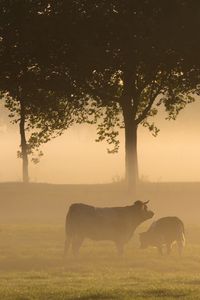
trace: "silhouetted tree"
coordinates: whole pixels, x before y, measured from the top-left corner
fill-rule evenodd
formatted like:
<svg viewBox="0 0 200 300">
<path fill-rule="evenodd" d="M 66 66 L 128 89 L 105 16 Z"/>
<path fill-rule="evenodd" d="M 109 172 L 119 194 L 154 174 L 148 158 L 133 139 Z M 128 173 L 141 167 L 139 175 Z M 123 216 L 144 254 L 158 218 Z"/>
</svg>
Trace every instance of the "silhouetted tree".
<svg viewBox="0 0 200 300">
<path fill-rule="evenodd" d="M 64 35 L 63 27 L 59 26 L 62 30 L 57 36 L 56 24 L 58 20 L 56 13 L 50 12 L 49 1 L 8 1 L 2 1 L 0 11 L 0 62 L 1 66 L 0 75 L 0 88 L 2 95 L 6 100 L 6 106 L 10 111 L 10 115 L 15 123 L 19 123 L 19 130 L 21 139 L 20 150 L 17 155 L 22 158 L 23 166 L 23 182 L 29 182 L 28 165 L 28 156 L 38 149 L 40 145 L 47 142 L 52 138 L 62 134 L 63 130 L 69 127 L 75 122 L 81 122 L 88 117 L 86 112 L 88 108 L 86 104 L 83 110 L 81 101 L 76 101 L 78 93 L 77 88 L 76 95 L 72 93 L 76 86 L 69 74 L 70 60 L 65 61 L 65 65 L 57 62 L 58 57 L 62 59 L 63 52 L 59 50 L 64 47 L 66 55 L 66 49 L 69 44 L 69 37 L 65 35 L 65 43 L 62 38 L 62 34 Z M 38 157 L 32 157 L 34 162 L 38 162 Z M 38 156 L 42 155 L 41 151 L 38 151 Z"/>
<path fill-rule="evenodd" d="M 193 49 L 199 49 L 198 39 L 195 40 L 194 32 L 199 25 L 199 3 L 195 1 L 184 1 L 180 0 L 172 1 L 162 1 L 150 0 L 148 1 L 95 1 L 91 3 L 84 1 L 77 5 L 80 16 L 84 21 L 81 27 L 80 45 L 83 68 L 90 69 L 88 73 L 85 72 L 85 92 L 97 101 L 97 106 L 105 107 L 105 116 L 98 129 L 99 140 L 107 139 L 109 143 L 114 143 L 114 152 L 120 144 L 117 138 L 118 132 L 117 127 L 121 126 L 125 128 L 125 152 L 126 180 L 131 188 L 138 179 L 137 144 L 137 128 L 141 124 L 147 127 L 156 135 L 158 130 L 154 124 L 148 118 L 157 114 L 159 105 L 163 104 L 169 112 L 169 117 L 175 118 L 178 112 L 194 99 L 194 95 L 198 90 L 197 85 L 199 78 L 199 60 L 196 55 L 197 62 L 193 57 Z M 89 59 L 83 57 L 86 52 Z M 123 121 L 120 120 L 120 113 L 123 117 Z"/>
<path fill-rule="evenodd" d="M 23 171 L 23 182 L 29 182 L 28 167 L 28 156 L 31 151 L 31 149 L 27 141 L 26 133 L 28 114 L 30 110 L 30 95 L 32 90 L 35 89 L 35 83 L 37 79 L 37 74 L 35 71 L 34 49 L 32 39 L 35 24 L 33 16 L 34 14 L 34 9 L 31 5 L 31 1 L 2 1 L 0 11 L 1 20 L 0 33 L 0 45 L 1 49 L 0 54 L 0 62 L 1 66 L 0 77 L 0 88 L 3 96 L 6 100 L 6 107 L 11 111 L 10 116 L 15 117 L 14 122 L 19 123 L 19 129 L 21 140 L 20 146 L 21 150 L 18 154 L 22 159 L 23 165 L 22 167 Z"/>
<path fill-rule="evenodd" d="M 199 38 L 194 34 L 199 25 L 199 2 L 194 0 L 148 0 L 142 1 L 135 0 L 113 1 L 99 0 L 89 1 L 85 0 L 31 1 L 2 1 L 1 35 L 0 46 L 2 50 L 0 55 L 2 68 L 1 75 L 0 90 L 22 104 L 20 111 L 25 112 L 31 128 L 38 123 L 45 137 L 49 138 L 47 132 L 51 134 L 56 130 L 60 133 L 70 124 L 76 122 L 95 122 L 99 117 L 103 117 L 103 121 L 98 128 L 99 140 L 107 139 L 110 144 L 114 143 L 114 152 L 120 146 L 117 138 L 119 125 L 125 128 L 126 180 L 131 188 L 138 179 L 137 146 L 137 129 L 140 124 L 147 126 L 156 136 L 157 130 L 154 124 L 149 122 L 149 117 L 154 116 L 158 111 L 158 106 L 163 104 L 169 112 L 169 116 L 175 118 L 176 114 L 189 102 L 193 101 L 193 95 L 197 90 L 199 70 L 198 52 L 199 48 Z M 42 142 L 42 138 L 36 135 L 32 137 L 36 144 Z M 26 138 L 22 137 L 23 143 L 27 145 Z M 19 93 L 23 93 L 23 98 L 19 97 Z M 46 121 L 50 130 L 45 127 Z M 95 116 L 92 121 L 90 116 Z M 58 119 L 54 118 L 54 113 Z"/>
</svg>

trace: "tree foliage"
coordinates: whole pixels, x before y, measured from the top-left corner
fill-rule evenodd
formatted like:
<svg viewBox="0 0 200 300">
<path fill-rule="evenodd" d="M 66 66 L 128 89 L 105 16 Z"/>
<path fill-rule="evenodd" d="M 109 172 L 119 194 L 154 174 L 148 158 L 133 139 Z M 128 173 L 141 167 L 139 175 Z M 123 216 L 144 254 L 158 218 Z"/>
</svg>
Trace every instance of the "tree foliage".
<svg viewBox="0 0 200 300">
<path fill-rule="evenodd" d="M 31 133 L 28 143 L 30 153 L 42 144 L 59 135 L 72 124 L 85 122 L 92 123 L 98 122 L 98 141 L 105 140 L 112 146 L 108 151 L 114 153 L 119 149 L 118 128 L 125 128 L 125 141 L 127 156 L 126 166 L 131 165 L 137 161 L 131 159 L 131 152 L 136 148 L 137 138 L 137 127 L 141 124 L 149 129 L 154 136 L 159 132 L 151 118 L 159 112 L 159 106 L 163 105 L 169 114 L 169 119 L 175 119 L 178 114 L 186 105 L 194 100 L 194 95 L 199 93 L 199 76 L 200 64 L 199 57 L 200 37 L 196 32 L 200 25 L 200 2 L 195 0 L 96 0 L 92 1 L 84 0 L 34 0 L 14 0 L 10 1 L 2 0 L 0 10 L 0 91 L 7 99 L 7 105 L 12 115 L 18 123 L 22 105 L 25 113 L 26 125 L 25 129 Z"/>
</svg>

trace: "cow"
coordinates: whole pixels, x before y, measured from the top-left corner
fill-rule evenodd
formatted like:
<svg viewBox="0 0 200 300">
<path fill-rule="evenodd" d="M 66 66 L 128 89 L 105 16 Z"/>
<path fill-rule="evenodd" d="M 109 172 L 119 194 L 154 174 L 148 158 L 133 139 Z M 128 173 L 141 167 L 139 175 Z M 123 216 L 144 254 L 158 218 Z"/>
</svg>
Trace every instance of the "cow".
<svg viewBox="0 0 200 300">
<path fill-rule="evenodd" d="M 167 249 L 167 254 L 170 254 L 172 245 L 175 241 L 177 243 L 179 254 L 180 256 L 182 253 L 182 251 L 185 244 L 185 234 L 184 225 L 182 221 L 177 217 L 173 216 L 168 216 L 170 217 L 165 217 L 161 218 L 154 222 L 152 224 L 150 227 L 146 232 L 140 233 L 140 242 L 141 244 L 140 248 L 144 249 L 148 247 L 148 246 L 152 246 L 157 247 L 159 254 L 163 255 L 163 246 L 165 245 Z"/>
<path fill-rule="evenodd" d="M 147 205 L 148 201 L 144 202 L 137 200 L 133 205 L 122 207 L 103 207 L 105 208 L 96 207 L 80 203 L 76 203 L 71 205 L 67 214 L 66 219 L 66 224 L 65 229 L 66 233 L 65 248 L 64 254 L 66 255 L 70 246 L 72 246 L 72 249 L 74 256 L 77 256 L 80 248 L 85 238 L 88 238 L 96 241 L 105 240 L 109 240 L 114 242 L 117 248 L 119 255 L 122 255 L 124 246 L 131 238 L 137 226 L 146 220 L 152 218 L 154 214 L 152 211 L 148 210 Z"/>
</svg>

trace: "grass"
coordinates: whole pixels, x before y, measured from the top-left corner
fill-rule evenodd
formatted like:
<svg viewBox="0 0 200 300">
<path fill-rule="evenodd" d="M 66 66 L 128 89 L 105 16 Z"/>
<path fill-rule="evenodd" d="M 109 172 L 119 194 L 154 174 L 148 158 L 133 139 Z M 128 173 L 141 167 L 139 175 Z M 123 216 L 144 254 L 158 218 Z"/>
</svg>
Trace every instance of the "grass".
<svg viewBox="0 0 200 300">
<path fill-rule="evenodd" d="M 81 249 L 80 257 L 76 261 L 70 253 L 65 263 L 62 256 L 63 252 L 64 231 L 62 224 L 47 225 L 49 224 L 22 224 L 18 225 L 10 224 L 1 224 L 0 229 L 0 299 L 5 300 L 56 300 L 75 299 L 84 300 L 88 299 L 95 300 L 104 300 L 119 299 L 126 300 L 135 299 L 139 300 L 150 299 L 185 299 L 190 300 L 200 299 L 200 227 L 187 227 L 188 242 L 183 257 L 179 258 L 175 249 L 170 257 L 159 257 L 155 249 L 149 249 L 142 251 L 138 249 L 137 234 L 128 244 L 123 258 L 119 259 L 115 251 L 115 246 L 108 242 L 104 242 L 94 243 L 90 241 L 86 241 Z"/>
<path fill-rule="evenodd" d="M 191 300 L 200 299 L 200 227 L 199 216 L 200 204 L 199 200 L 200 188 L 200 183 L 152 183 L 142 184 L 137 191 L 136 195 L 129 195 L 121 185 L 114 184 L 108 185 L 61 185 L 33 184 L 25 185 L 18 183 L 0 183 L 0 190 L 0 300 L 52 300 L 79 299 L 104 300 L 113 299 L 128 300 L 132 299 L 137 300 L 172 299 Z M 151 199 L 150 206 L 155 212 L 155 218 L 168 215 L 178 215 L 185 223 L 197 225 L 186 226 L 187 245 L 183 257 L 179 259 L 175 249 L 170 257 L 159 257 L 155 249 L 150 249 L 143 251 L 138 249 L 137 233 L 127 246 L 124 257 L 119 259 L 112 243 L 106 242 L 94 243 L 90 241 L 86 241 L 81 249 L 80 258 L 76 261 L 71 254 L 64 263 L 63 258 L 64 224 L 67 209 L 72 202 L 83 202 L 98 206 L 121 206 L 130 204 L 137 199 Z M 148 227 L 152 220 L 139 227 L 139 232 Z"/>
</svg>

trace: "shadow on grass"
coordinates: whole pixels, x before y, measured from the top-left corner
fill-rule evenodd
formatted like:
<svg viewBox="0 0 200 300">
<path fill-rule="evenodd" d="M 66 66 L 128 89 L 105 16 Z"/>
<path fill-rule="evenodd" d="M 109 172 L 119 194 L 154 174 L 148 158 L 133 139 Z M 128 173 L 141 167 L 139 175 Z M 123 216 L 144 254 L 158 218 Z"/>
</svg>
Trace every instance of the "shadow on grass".
<svg viewBox="0 0 200 300">
<path fill-rule="evenodd" d="M 109 295 L 102 292 L 103 293 L 98 293 L 83 295 L 78 297 L 79 300 L 107 300 L 122 299 L 119 296 L 115 295 Z M 73 300 L 76 298 L 72 297 L 70 298 L 67 299 L 69 300 Z"/>
<path fill-rule="evenodd" d="M 79 300 L 119 300 L 123 299 L 117 296 L 110 295 L 106 295 L 103 293 L 99 293 L 97 294 L 90 294 L 77 296 L 73 296 L 69 297 L 67 295 L 65 299 L 65 296 L 64 298 L 62 297 L 63 300 L 74 300 L 78 299 Z M 32 298 L 20 296 L 12 300 L 32 300 Z M 49 295 L 49 297 L 44 299 L 52 300 L 61 299 L 59 296 L 59 298 L 55 298 L 55 295 Z"/>
<path fill-rule="evenodd" d="M 179 298 L 185 297 L 191 294 L 191 291 L 176 290 L 164 288 L 162 289 L 151 289 L 145 290 L 142 294 L 143 297 L 146 298 L 151 297 L 160 298 L 162 299 L 166 297 Z"/>
<path fill-rule="evenodd" d="M 195 285 L 200 286 L 200 279 L 193 279 L 195 280 L 185 281 L 184 284 L 192 285 Z"/>
<path fill-rule="evenodd" d="M 2 259 L 0 263 L 1 267 L 1 271 L 28 271 L 33 270 L 38 271 L 46 269 L 47 270 L 53 268 L 55 269 L 60 268 L 63 266 L 63 263 L 61 259 L 51 259 L 53 260 L 42 258 L 23 258 L 15 257 L 17 258 L 11 257 L 13 258 L 7 258 L 3 260 Z"/>
</svg>

